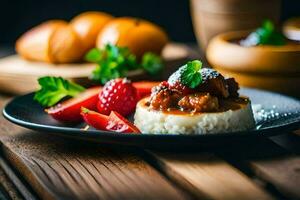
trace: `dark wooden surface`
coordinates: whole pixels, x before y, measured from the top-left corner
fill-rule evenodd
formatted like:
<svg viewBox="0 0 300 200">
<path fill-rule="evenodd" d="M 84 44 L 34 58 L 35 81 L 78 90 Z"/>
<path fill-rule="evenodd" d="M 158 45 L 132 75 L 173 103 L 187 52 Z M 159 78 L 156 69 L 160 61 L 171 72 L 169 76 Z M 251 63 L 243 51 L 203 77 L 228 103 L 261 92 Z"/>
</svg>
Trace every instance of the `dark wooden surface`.
<svg viewBox="0 0 300 200">
<path fill-rule="evenodd" d="M 0 140 L 1 144 L 0 161 L 0 199 L 300 199 L 300 141 L 299 132 L 289 133 L 270 138 L 262 138 L 250 141 L 238 141 L 233 145 L 211 149 L 199 149 L 174 151 L 158 151 L 129 147 L 95 144 L 72 140 L 40 132 L 35 132 L 13 125 L 0 116 Z M 9 100 L 8 96 L 0 95 L 0 109 Z"/>
</svg>

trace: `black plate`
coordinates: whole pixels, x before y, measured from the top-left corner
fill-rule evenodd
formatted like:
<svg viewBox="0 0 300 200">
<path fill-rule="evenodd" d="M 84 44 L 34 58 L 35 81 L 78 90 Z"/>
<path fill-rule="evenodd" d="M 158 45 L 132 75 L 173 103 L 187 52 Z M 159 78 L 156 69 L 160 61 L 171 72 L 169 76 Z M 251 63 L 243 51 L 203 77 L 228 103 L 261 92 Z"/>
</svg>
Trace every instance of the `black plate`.
<svg viewBox="0 0 300 200">
<path fill-rule="evenodd" d="M 264 136 L 270 136 L 294 130 L 300 127 L 300 101 L 296 99 L 282 95 L 265 91 L 246 88 L 241 89 L 241 94 L 244 95 L 249 96 L 252 101 L 252 104 L 257 108 L 261 106 L 258 110 L 260 114 L 256 116 L 256 128 L 245 132 L 236 132 L 216 134 L 200 135 L 159 135 L 137 134 L 124 134 L 104 131 L 92 130 L 84 131 L 80 129 L 86 125 L 82 124 L 75 126 L 68 125 L 57 122 L 44 112 L 43 108 L 33 100 L 33 93 L 17 97 L 7 104 L 3 111 L 3 115 L 11 122 L 30 129 L 48 132 L 74 138 L 106 143 L 112 143 L 152 147 L 181 145 L 179 146 L 207 145 L 223 143 L 225 140 L 233 142 L 237 139 L 244 138 L 242 139 Z"/>
</svg>

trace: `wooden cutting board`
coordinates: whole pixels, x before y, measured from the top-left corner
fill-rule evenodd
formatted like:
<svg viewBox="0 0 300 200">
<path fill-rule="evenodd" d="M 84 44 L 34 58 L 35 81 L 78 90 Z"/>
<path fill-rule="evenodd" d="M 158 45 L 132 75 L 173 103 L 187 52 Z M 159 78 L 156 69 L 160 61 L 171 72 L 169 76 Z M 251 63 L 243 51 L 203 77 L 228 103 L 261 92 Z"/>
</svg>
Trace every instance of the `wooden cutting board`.
<svg viewBox="0 0 300 200">
<path fill-rule="evenodd" d="M 36 62 L 28 61 L 23 59 L 17 55 L 13 55 L 0 59 L 0 91 L 12 94 L 22 94 L 36 90 L 38 88 L 37 79 L 42 76 L 60 76 L 74 81 L 80 83 L 85 83 L 96 65 L 91 63 L 85 63 L 77 64 L 79 63 L 67 64 L 52 64 L 41 62 Z M 188 49 L 184 44 L 169 43 L 165 48 L 162 55 L 166 66 L 166 71 L 172 71 L 172 67 L 178 67 L 173 65 L 185 62 L 189 54 Z M 128 75 L 128 77 L 134 80 L 150 78 L 146 77 L 142 70 L 137 70 L 135 71 L 131 71 Z"/>
</svg>

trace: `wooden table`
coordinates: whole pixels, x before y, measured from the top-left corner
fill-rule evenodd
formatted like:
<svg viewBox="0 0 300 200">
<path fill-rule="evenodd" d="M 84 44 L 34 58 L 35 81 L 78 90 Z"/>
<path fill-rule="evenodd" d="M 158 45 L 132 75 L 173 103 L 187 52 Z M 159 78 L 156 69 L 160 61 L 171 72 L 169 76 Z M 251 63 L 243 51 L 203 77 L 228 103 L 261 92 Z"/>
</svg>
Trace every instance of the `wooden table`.
<svg viewBox="0 0 300 200">
<path fill-rule="evenodd" d="M 282 135 L 270 138 L 262 138 L 251 141 L 236 141 L 236 144 L 210 149 L 199 148 L 191 150 L 182 150 L 174 149 L 167 151 L 150 150 L 133 147 L 116 146 L 90 143 L 72 140 L 45 133 L 32 131 L 16 126 L 6 120 L 0 115 L 0 140 L 1 144 L 0 161 L 0 199 L 221 199 L 300 199 L 300 138 L 296 133 L 283 133 Z M 11 97 L 0 95 L 0 110 Z"/>
</svg>

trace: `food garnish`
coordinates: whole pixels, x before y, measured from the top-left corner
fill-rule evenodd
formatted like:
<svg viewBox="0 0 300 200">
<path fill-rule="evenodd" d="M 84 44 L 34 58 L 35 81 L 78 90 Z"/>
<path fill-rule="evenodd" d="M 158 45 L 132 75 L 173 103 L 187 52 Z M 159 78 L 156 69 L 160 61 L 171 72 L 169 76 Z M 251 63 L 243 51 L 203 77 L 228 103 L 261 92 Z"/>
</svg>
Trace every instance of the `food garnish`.
<svg viewBox="0 0 300 200">
<path fill-rule="evenodd" d="M 198 60 L 194 60 L 189 62 L 181 67 L 174 73 L 169 77 L 168 81 L 163 84 L 173 89 L 181 91 L 185 94 L 193 93 L 193 89 L 200 85 L 202 82 L 201 70 L 202 66 L 202 62 Z"/>
<path fill-rule="evenodd" d="M 106 83 L 103 88 L 99 95 L 99 100 L 97 108 L 100 113 L 108 115 L 112 111 L 116 111 L 121 114 L 121 115 L 126 116 L 134 112 L 138 99 L 139 99 L 137 90 L 136 89 L 128 79 L 124 78 L 120 78 L 118 79 L 114 79 Z"/>
<path fill-rule="evenodd" d="M 62 122 L 73 123 L 75 123 L 83 121 L 82 117 L 80 114 L 81 110 L 81 106 L 92 110 L 96 110 L 98 100 L 98 96 L 101 90 L 101 87 L 95 87 L 87 89 L 86 90 L 74 97 L 57 104 L 57 105 L 53 106 L 48 109 L 45 111 L 55 119 Z"/>
<path fill-rule="evenodd" d="M 87 89 L 81 86 L 77 84 L 62 78 L 62 77 L 45 76 L 38 79 L 40 86 L 41 84 L 41 89 L 36 92 L 34 98 L 34 100 L 38 101 L 39 104 L 45 107 L 50 107 L 55 105 L 61 101 L 62 100 L 67 98 L 68 97 L 76 97 L 76 95 L 78 95 L 83 96 L 79 93 L 85 92 L 86 89 L 86 93 L 92 93 L 89 91 L 95 91 L 95 88 Z M 159 85 L 160 82 L 146 81 L 140 81 L 138 82 L 133 82 L 132 84 L 134 88 L 136 88 L 138 94 L 136 95 L 140 98 L 142 98 L 151 94 L 151 89 L 155 86 Z M 63 96 L 64 94 L 64 97 L 60 98 L 57 97 Z M 100 86 L 99 88 L 99 93 L 100 91 Z"/>
<path fill-rule="evenodd" d="M 130 122 L 125 118 L 117 112 L 113 111 L 112 111 L 109 116 L 108 120 L 108 124 L 106 128 L 108 130 L 114 131 L 117 132 L 134 133 L 140 133 L 140 131 L 135 125 Z"/>
<path fill-rule="evenodd" d="M 101 114 L 97 112 L 90 110 L 82 106 L 80 115 L 81 114 L 85 122 L 89 125 L 99 130 L 106 130 L 106 127 L 108 123 L 108 116 L 106 115 Z"/>
<path fill-rule="evenodd" d="M 119 132 L 134 133 L 140 133 L 139 129 L 118 113 L 114 111 L 111 112 L 109 116 L 93 111 L 90 110 L 86 108 L 82 107 L 81 115 L 82 115 L 85 122 L 89 125 L 99 130 L 103 130 Z"/>
<path fill-rule="evenodd" d="M 52 106 L 56 104 L 63 99 L 69 97 L 73 97 L 77 95 L 85 90 L 85 88 L 77 84 L 70 81 L 66 80 L 61 77 L 54 77 L 46 76 L 38 79 L 38 82 L 41 87 L 35 94 L 34 99 L 35 100 L 39 102 L 42 106 L 48 107 Z"/>
<path fill-rule="evenodd" d="M 115 46 L 115 45 L 108 44 L 102 49 L 94 48 L 87 53 L 85 57 L 87 61 L 97 63 L 97 67 L 95 69 L 92 73 L 91 78 L 92 80 L 100 82 L 101 84 L 105 84 L 107 82 L 112 79 L 126 76 L 128 71 L 138 69 L 143 69 L 148 73 L 153 75 L 158 73 L 162 70 L 163 66 L 161 59 L 158 55 L 149 52 L 144 54 L 142 58 L 140 64 L 139 62 L 134 54 L 132 54 L 128 48 Z"/>
<path fill-rule="evenodd" d="M 274 24 L 269 20 L 265 20 L 262 24 L 262 26 L 255 30 L 255 31 L 248 35 L 246 39 L 240 41 L 240 45 L 248 47 L 252 46 L 263 45 L 273 45 L 277 46 L 284 45 L 286 42 L 284 35 L 277 31 L 276 30 Z"/>
</svg>

